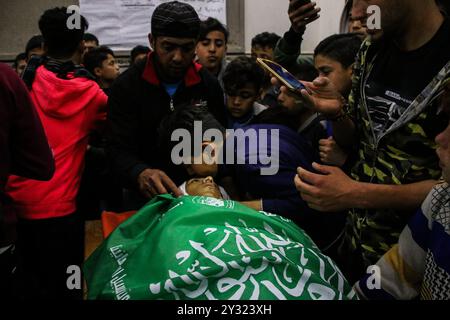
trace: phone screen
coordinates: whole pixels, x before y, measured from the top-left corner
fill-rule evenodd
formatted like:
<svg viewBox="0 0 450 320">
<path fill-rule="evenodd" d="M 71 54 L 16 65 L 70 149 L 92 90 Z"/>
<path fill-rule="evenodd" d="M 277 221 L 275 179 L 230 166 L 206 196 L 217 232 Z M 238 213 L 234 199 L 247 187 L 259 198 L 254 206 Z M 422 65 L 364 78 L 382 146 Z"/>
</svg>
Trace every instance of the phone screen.
<svg viewBox="0 0 450 320">
<path fill-rule="evenodd" d="M 305 87 L 298 79 L 280 65 L 272 61 L 263 59 L 263 63 L 265 64 L 277 74 L 290 85 L 293 89 L 297 90 L 304 89 Z"/>
</svg>

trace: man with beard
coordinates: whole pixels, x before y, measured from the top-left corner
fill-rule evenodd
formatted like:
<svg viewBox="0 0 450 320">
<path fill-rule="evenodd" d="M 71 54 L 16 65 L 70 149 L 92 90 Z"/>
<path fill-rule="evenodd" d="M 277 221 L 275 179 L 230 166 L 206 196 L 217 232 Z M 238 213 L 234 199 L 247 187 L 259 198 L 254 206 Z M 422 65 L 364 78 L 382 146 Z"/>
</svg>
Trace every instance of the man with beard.
<svg viewBox="0 0 450 320">
<path fill-rule="evenodd" d="M 109 154 L 116 172 L 123 185 L 130 189 L 139 189 L 140 193 L 136 199 L 136 193 L 130 192 L 134 203 L 129 209 L 138 209 L 150 198 L 159 194 L 172 193 L 177 196 L 182 194 L 176 186 L 186 179 L 184 168 L 175 167 L 157 147 L 158 134 L 157 130 L 162 119 L 175 110 L 186 105 L 205 106 L 221 123 L 225 122 L 225 110 L 222 90 L 217 80 L 205 69 L 193 62 L 200 28 L 200 20 L 194 9 L 188 4 L 174 1 L 163 3 L 155 9 L 151 22 L 152 32 L 149 36 L 149 41 L 153 50 L 146 59 L 133 66 L 119 78 L 113 86 L 109 100 L 110 109 L 109 118 L 111 133 L 110 137 Z"/>
</svg>

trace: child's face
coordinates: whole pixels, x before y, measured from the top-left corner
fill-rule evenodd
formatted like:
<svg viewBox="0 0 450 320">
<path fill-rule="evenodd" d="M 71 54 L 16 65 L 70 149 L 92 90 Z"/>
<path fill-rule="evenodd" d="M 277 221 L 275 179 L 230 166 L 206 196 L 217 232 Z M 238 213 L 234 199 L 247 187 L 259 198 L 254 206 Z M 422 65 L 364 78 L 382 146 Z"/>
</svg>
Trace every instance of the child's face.
<svg viewBox="0 0 450 320">
<path fill-rule="evenodd" d="M 347 98 L 350 93 L 351 89 L 352 81 L 352 66 L 345 68 L 341 63 L 326 56 L 318 54 L 315 58 L 315 67 L 319 73 L 319 75 L 323 77 L 327 77 L 333 84 L 340 94 Z"/>
<path fill-rule="evenodd" d="M 206 37 L 197 43 L 196 51 L 199 63 L 209 70 L 215 70 L 219 71 L 220 67 L 225 56 L 227 47 L 224 33 L 217 31 L 213 31 L 208 33 Z"/>
<path fill-rule="evenodd" d="M 96 73 L 97 77 L 105 81 L 110 82 L 114 81 L 119 75 L 120 73 L 119 65 L 118 64 L 114 57 L 110 54 L 107 54 L 107 59 L 102 62 L 102 66 L 101 68 L 97 68 Z"/>
<path fill-rule="evenodd" d="M 223 199 L 219 188 L 217 184 L 215 183 L 213 178 L 209 176 L 205 178 L 194 178 L 190 180 L 186 183 L 186 191 L 189 195 L 196 196 L 205 196 L 212 197 L 218 199 Z"/>
<path fill-rule="evenodd" d="M 25 69 L 27 65 L 27 64 L 26 60 L 19 60 L 17 64 L 16 71 L 16 73 L 20 76 L 21 76 Z"/>
<path fill-rule="evenodd" d="M 259 93 L 255 86 L 256 85 L 249 84 L 233 92 L 226 92 L 227 98 L 227 108 L 232 117 L 237 118 L 241 118 L 247 115 L 251 112 L 253 112 L 253 105 L 259 97 Z"/>
<path fill-rule="evenodd" d="M 257 45 L 251 48 L 251 53 L 252 57 L 257 58 L 267 59 L 270 60 L 274 60 L 274 49 L 270 47 L 262 47 Z"/>
<path fill-rule="evenodd" d="M 440 160 L 440 165 L 442 169 L 443 178 L 446 182 L 450 182 L 450 121 L 449 124 L 445 130 L 436 137 L 436 142 L 438 146 L 437 153 Z M 450 85 L 448 85 L 446 92 L 442 101 L 443 105 L 443 109 L 448 117 L 450 114 Z"/>
</svg>

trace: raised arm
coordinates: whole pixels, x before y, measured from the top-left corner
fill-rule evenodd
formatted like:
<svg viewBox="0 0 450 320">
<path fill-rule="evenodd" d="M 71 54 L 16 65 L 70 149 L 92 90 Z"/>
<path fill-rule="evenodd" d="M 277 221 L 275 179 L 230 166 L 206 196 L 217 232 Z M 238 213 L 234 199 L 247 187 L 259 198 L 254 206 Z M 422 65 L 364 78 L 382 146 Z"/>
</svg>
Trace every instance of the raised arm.
<svg viewBox="0 0 450 320">
<path fill-rule="evenodd" d="M 306 29 L 306 26 L 319 18 L 320 8 L 316 8 L 316 3 L 311 3 L 298 7 L 300 2 L 299 0 L 291 0 L 289 3 L 288 15 L 291 23 L 291 27 L 284 35 L 282 39 L 278 42 L 274 52 L 275 60 L 279 63 L 285 66 L 289 66 L 295 64 L 301 52 L 301 44 L 303 39 L 303 35 Z"/>
</svg>

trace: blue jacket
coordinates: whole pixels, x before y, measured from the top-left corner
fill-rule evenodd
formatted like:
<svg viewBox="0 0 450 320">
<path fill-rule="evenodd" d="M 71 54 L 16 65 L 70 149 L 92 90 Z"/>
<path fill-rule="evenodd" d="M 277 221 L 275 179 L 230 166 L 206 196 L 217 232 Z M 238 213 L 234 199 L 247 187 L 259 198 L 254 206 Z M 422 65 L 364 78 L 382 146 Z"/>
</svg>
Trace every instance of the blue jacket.
<svg viewBox="0 0 450 320">
<path fill-rule="evenodd" d="M 240 147 L 235 140 L 235 163 L 238 156 L 244 157 L 245 163 L 236 165 L 232 168 L 237 186 L 242 195 L 246 195 L 253 199 L 262 199 L 263 210 L 283 216 L 292 220 L 305 230 L 313 239 L 320 248 L 332 242 L 343 227 L 344 219 L 342 215 L 320 213 L 309 208 L 296 189 L 294 182 L 298 166 L 313 172 L 312 162 L 319 162 L 318 152 L 312 149 L 310 145 L 302 135 L 287 127 L 281 125 L 263 124 L 254 124 L 242 128 L 247 134 L 251 129 L 256 132 L 258 143 L 251 148 L 248 141 Z M 279 171 L 273 175 L 261 175 L 261 168 L 270 167 L 270 164 L 265 164 L 259 157 L 256 164 L 248 163 L 252 156 L 262 155 L 275 156 L 278 151 L 279 157 Z M 270 134 L 275 132 L 277 129 L 279 133 L 279 148 L 272 148 Z M 268 151 L 260 143 L 267 141 Z M 267 138 L 260 134 L 267 130 Z"/>
</svg>

